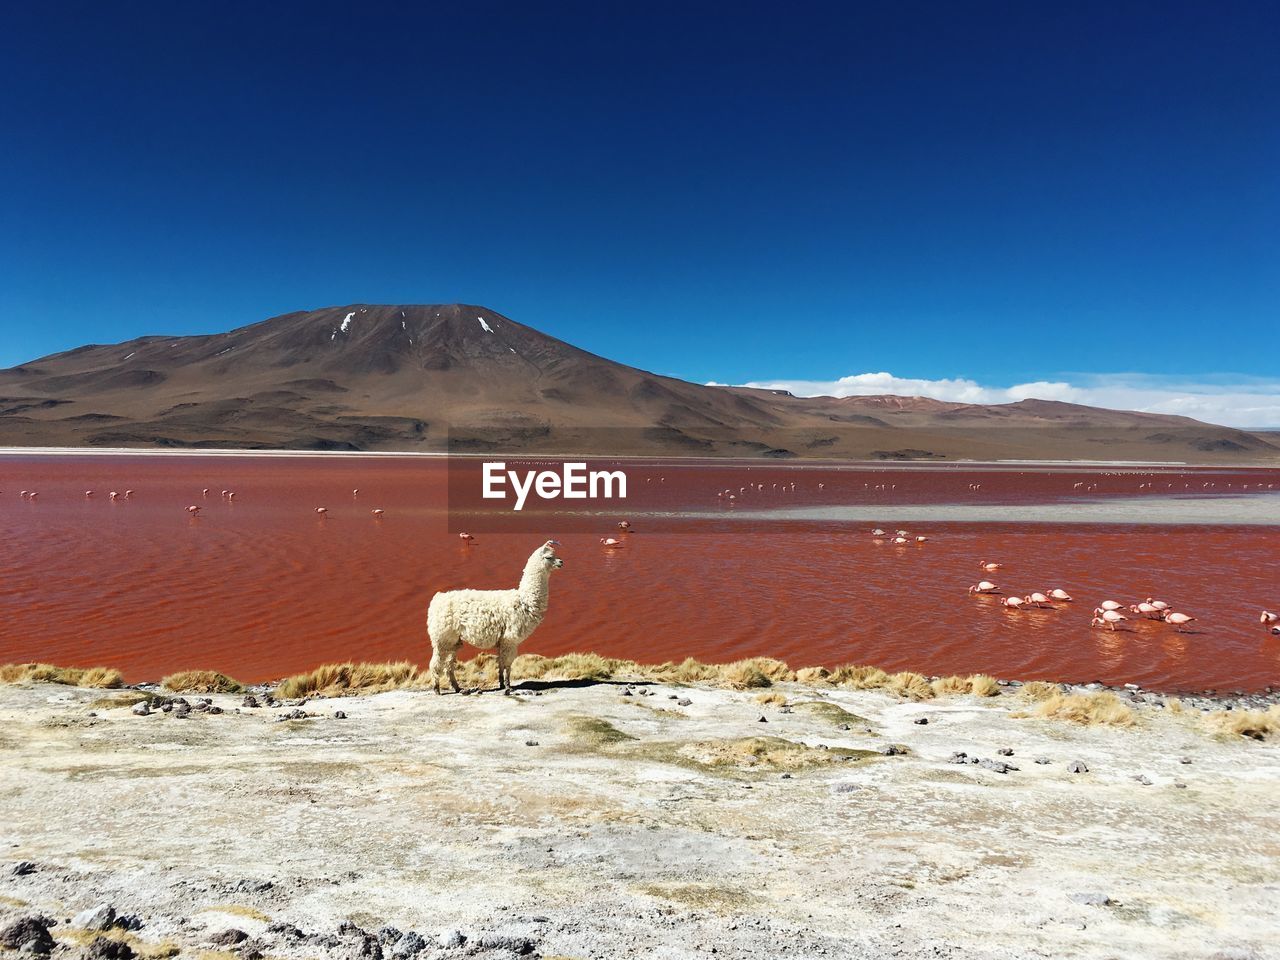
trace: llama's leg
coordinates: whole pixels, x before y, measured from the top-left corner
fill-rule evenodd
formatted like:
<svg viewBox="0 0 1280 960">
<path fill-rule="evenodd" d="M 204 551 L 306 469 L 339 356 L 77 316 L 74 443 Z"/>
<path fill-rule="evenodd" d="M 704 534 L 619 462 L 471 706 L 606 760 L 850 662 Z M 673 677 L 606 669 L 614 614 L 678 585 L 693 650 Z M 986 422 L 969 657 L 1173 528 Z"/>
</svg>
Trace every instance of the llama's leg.
<svg viewBox="0 0 1280 960">
<path fill-rule="evenodd" d="M 455 646 L 449 653 L 447 660 L 447 669 L 448 679 L 455 693 L 459 693 L 461 689 L 456 676 L 456 663 L 457 647 Z"/>
<path fill-rule="evenodd" d="M 433 651 L 430 661 L 429 670 L 433 678 L 433 685 L 436 694 L 440 696 L 440 680 L 442 669 L 440 654 L 433 643 Z"/>
<path fill-rule="evenodd" d="M 503 643 L 499 646 L 497 655 L 498 663 L 498 689 L 510 689 L 511 679 L 511 667 L 516 655 L 516 645 Z"/>
</svg>

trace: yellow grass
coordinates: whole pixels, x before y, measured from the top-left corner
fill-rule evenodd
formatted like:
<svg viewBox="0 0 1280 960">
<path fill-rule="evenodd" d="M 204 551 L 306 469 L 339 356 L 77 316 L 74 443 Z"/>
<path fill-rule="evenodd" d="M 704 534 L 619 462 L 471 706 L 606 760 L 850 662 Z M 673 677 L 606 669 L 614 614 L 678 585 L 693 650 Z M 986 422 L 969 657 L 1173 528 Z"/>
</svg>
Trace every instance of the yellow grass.
<svg viewBox="0 0 1280 960">
<path fill-rule="evenodd" d="M 1035 701 L 1042 701 L 1061 694 L 1061 690 L 1058 684 L 1044 681 L 1031 681 L 1023 684 L 1019 691 L 1019 695 L 1024 698 Z"/>
<path fill-rule="evenodd" d="M 1133 710 L 1110 692 L 1066 694 L 1060 692 L 1040 702 L 1034 712 L 1036 716 L 1063 720 L 1088 725 L 1132 726 L 1136 719 Z"/>
<path fill-rule="evenodd" d="M 205 670 L 188 670 L 178 672 L 165 677 L 161 681 L 162 686 L 175 692 L 208 693 L 239 693 L 245 688 L 239 682 L 221 673 Z"/>
<path fill-rule="evenodd" d="M 939 678 L 931 682 L 930 687 L 936 696 L 963 694 L 970 694 L 984 697 L 995 696 L 1000 693 L 999 685 L 995 679 L 987 675 L 977 674 L 966 676 L 953 675 Z"/>
<path fill-rule="evenodd" d="M 909 671 L 904 671 L 890 676 L 883 688 L 899 696 L 910 699 L 921 700 L 933 698 L 935 694 L 928 680 L 921 674 Z"/>
<path fill-rule="evenodd" d="M 46 682 L 94 688 L 113 689 L 123 685 L 123 677 L 119 670 L 103 667 L 81 668 L 65 668 L 42 663 L 11 663 L 0 665 L 0 682 L 7 683 L 34 682 Z"/>
<path fill-rule="evenodd" d="M 788 700 L 786 696 L 776 691 L 756 694 L 754 700 L 762 705 L 768 705 L 783 706 L 787 704 Z"/>
<path fill-rule="evenodd" d="M 1280 705 L 1273 705 L 1266 710 L 1215 711 L 1205 715 L 1203 719 L 1209 730 L 1216 733 L 1242 736 L 1257 740 L 1263 740 L 1273 735 L 1280 734 Z"/>
<path fill-rule="evenodd" d="M 392 663 L 348 663 L 322 665 L 307 673 L 296 675 L 283 680 L 276 691 L 277 696 L 289 699 L 312 695 L 336 696 L 359 692 L 370 693 L 412 686 L 418 675 L 416 666 L 407 661 Z"/>
</svg>

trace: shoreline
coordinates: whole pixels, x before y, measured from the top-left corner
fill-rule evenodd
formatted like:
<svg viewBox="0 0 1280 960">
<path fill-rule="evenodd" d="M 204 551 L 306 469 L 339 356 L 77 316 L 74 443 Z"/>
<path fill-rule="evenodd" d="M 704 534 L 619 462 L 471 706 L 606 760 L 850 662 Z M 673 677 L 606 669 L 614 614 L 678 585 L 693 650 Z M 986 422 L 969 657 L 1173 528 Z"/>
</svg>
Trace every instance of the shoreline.
<svg viewBox="0 0 1280 960">
<path fill-rule="evenodd" d="M 873 665 L 808 666 L 795 669 L 775 658 L 757 657 L 724 663 L 705 663 L 689 658 L 682 662 L 647 663 L 600 656 L 589 652 L 547 657 L 536 653 L 518 655 L 513 665 L 513 690 L 554 680 L 565 683 L 708 682 L 739 689 L 766 689 L 778 683 L 792 683 L 817 689 L 844 688 L 862 690 L 887 689 L 920 702 L 952 694 L 960 684 L 979 682 L 996 692 L 1016 693 L 1024 687 L 1054 686 L 1064 695 L 1113 694 L 1135 704 L 1159 704 L 1176 699 L 1189 710 L 1263 710 L 1280 704 L 1280 682 L 1257 689 L 1164 689 L 1130 682 L 1111 684 L 1102 682 L 998 677 L 985 674 L 939 675 L 907 670 L 891 672 Z M 380 663 L 347 661 L 321 664 L 307 672 L 257 681 L 241 681 L 220 671 L 186 667 L 165 677 L 125 682 L 122 671 L 107 666 L 68 667 L 32 662 L 0 663 L 0 690 L 8 683 L 41 682 L 76 687 L 75 681 L 14 676 L 14 672 L 28 667 L 62 674 L 99 673 L 114 678 L 113 685 L 87 684 L 90 689 L 180 693 L 249 692 L 260 694 L 283 690 L 285 699 L 304 697 L 340 698 L 365 696 L 396 690 L 424 691 L 431 682 L 427 668 L 408 661 Z M 497 692 L 495 660 L 489 651 L 481 651 L 457 664 L 460 681 L 468 693 Z M 169 686 L 165 682 L 182 677 L 197 678 L 193 686 Z"/>
</svg>

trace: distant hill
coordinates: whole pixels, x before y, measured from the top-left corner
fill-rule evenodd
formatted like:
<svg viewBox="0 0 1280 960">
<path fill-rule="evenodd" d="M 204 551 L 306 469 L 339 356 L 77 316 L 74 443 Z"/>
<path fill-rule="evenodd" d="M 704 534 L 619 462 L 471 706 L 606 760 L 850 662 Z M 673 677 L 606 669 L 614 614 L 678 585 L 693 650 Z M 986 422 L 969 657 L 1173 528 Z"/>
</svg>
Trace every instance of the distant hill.
<svg viewBox="0 0 1280 960">
<path fill-rule="evenodd" d="M 0 445 L 280 448 L 331 450 L 443 450 L 451 436 L 456 449 L 599 453 L 888 459 L 1071 459 L 1242 462 L 1280 459 L 1280 440 L 1181 417 L 1099 409 L 1043 400 L 984 406 L 910 397 L 797 398 L 780 391 L 700 385 L 654 374 L 598 357 L 482 307 L 463 305 L 355 305 L 284 315 L 220 334 L 181 337 L 147 336 L 115 345 L 89 345 L 0 371 Z"/>
</svg>

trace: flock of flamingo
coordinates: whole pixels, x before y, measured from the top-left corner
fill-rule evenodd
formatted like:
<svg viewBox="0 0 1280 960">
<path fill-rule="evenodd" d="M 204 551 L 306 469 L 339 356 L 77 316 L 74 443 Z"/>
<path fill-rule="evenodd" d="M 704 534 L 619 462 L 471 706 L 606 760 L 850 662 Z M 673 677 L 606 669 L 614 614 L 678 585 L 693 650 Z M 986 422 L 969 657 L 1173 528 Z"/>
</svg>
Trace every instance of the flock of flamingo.
<svg viewBox="0 0 1280 960">
<path fill-rule="evenodd" d="M 1142 601 L 1126 604 L 1111 599 L 1103 600 L 1094 608 L 1090 626 L 1115 631 L 1118 625 L 1131 619 L 1120 611 L 1127 611 L 1136 618 L 1158 621 L 1171 625 L 1179 632 L 1188 632 L 1185 625 L 1198 621 L 1194 616 L 1174 610 L 1166 601 L 1149 597 Z M 1001 595 L 1000 606 L 1007 611 L 1024 611 L 1035 608 L 1055 608 L 1054 603 L 1070 603 L 1074 600 L 1064 589 L 1056 588 L 1043 592 L 1031 592 L 1023 596 L 1004 594 L 997 583 L 984 579 L 968 588 L 969 595 Z M 1272 634 L 1280 635 L 1280 615 L 1264 609 L 1258 619 Z M 985 572 L 993 573 L 1003 567 L 1002 563 L 982 560 L 979 567 Z M 883 531 L 875 530 L 873 535 Z"/>
</svg>

